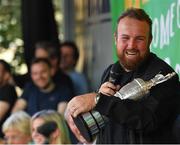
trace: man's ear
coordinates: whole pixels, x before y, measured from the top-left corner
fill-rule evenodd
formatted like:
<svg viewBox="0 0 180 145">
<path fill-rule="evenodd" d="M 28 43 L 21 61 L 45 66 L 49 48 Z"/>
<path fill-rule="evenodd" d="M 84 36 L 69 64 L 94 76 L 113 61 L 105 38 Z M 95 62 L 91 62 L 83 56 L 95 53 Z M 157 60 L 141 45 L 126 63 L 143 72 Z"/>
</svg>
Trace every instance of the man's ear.
<svg viewBox="0 0 180 145">
<path fill-rule="evenodd" d="M 152 41 L 153 37 L 149 37 L 148 44 L 149 48 Z"/>
<path fill-rule="evenodd" d="M 149 46 L 151 43 L 153 38 L 152 36 L 149 40 Z"/>
</svg>

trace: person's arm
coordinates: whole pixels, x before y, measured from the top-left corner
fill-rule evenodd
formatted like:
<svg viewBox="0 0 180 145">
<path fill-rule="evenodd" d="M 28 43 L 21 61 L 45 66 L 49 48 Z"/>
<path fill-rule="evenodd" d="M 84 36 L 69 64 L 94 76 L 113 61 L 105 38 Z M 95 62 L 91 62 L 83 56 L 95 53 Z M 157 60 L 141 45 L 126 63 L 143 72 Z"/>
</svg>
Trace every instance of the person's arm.
<svg viewBox="0 0 180 145">
<path fill-rule="evenodd" d="M 23 99 L 21 98 L 17 100 L 12 110 L 12 113 L 22 110 L 24 110 L 26 108 L 27 104 L 27 102 Z"/>
<path fill-rule="evenodd" d="M 60 102 L 58 105 L 58 109 L 57 110 L 60 114 L 64 115 L 65 110 L 67 106 L 67 102 L 63 101 L 64 102 Z"/>
<path fill-rule="evenodd" d="M 70 112 L 67 114 L 73 115 L 71 116 L 76 117 L 78 114 L 90 111 L 91 110 L 94 108 L 97 102 L 95 101 L 98 94 L 99 93 L 94 92 L 92 93 L 87 93 L 82 95 L 76 96 L 70 100 L 67 107 L 66 112 Z M 99 91 L 97 92 L 104 94 L 108 96 L 108 97 L 114 95 L 117 90 L 119 90 L 120 86 L 116 86 L 109 82 L 107 82 L 107 80 L 109 77 L 109 72 L 112 66 L 111 64 L 104 72 L 101 81 L 101 83 L 103 83 L 100 87 Z"/>
<path fill-rule="evenodd" d="M 173 112 L 173 109 L 176 104 L 175 103 L 177 99 L 176 93 L 177 89 L 176 88 L 177 80 L 174 81 L 174 77 L 173 79 L 167 81 L 152 88 L 149 95 L 137 101 L 126 99 L 128 100 L 120 100 L 119 98 L 115 97 L 110 97 L 104 96 L 102 95 L 98 103 L 95 108 L 98 111 L 102 114 L 109 117 L 110 118 L 116 122 L 120 124 L 126 124 L 130 127 L 134 129 L 145 129 L 145 131 L 153 130 L 158 126 L 169 118 Z"/>
<path fill-rule="evenodd" d="M 65 112 L 65 115 L 64 115 L 69 127 L 77 139 L 82 143 L 88 143 L 81 134 L 79 130 L 75 124 L 73 120 L 73 118 L 71 114 L 69 113 L 71 113 L 68 108 L 68 106 Z"/>
<path fill-rule="evenodd" d="M 72 112 L 70 114 L 74 117 L 75 117 L 81 113 L 87 112 L 91 110 L 95 107 L 96 103 L 97 103 L 96 100 L 97 95 L 99 95 L 98 93 L 100 93 L 101 93 L 100 96 L 105 95 L 107 97 L 113 97 L 113 96 L 116 92 L 116 91 L 120 89 L 120 86 L 118 85 L 116 86 L 109 82 L 106 82 L 102 84 L 99 90 L 99 92 L 97 93 L 94 92 L 93 93 L 89 93 L 82 95 L 77 96 L 72 99 L 68 104 L 68 111 Z"/>
<path fill-rule="evenodd" d="M 26 109 L 28 101 L 29 100 L 28 97 L 30 97 L 34 86 L 32 82 L 30 82 L 26 84 L 24 90 L 22 94 L 18 99 L 13 107 L 12 111 L 10 112 L 14 113 L 12 112 L 17 112 L 17 111 Z"/>
<path fill-rule="evenodd" d="M 0 112 L 0 121 L 3 119 L 5 115 L 8 111 L 10 107 L 9 103 L 8 103 L 4 101 L 0 101 L 0 109 L 1 107 Z"/>
<path fill-rule="evenodd" d="M 15 100 L 16 102 L 17 97 L 16 90 L 15 92 L 15 87 L 11 85 L 8 84 L 6 85 L 1 88 L 0 99 L 0 120 L 4 118 L 6 114 L 7 113 L 8 113 L 10 109 L 11 109 L 14 104 Z"/>
<path fill-rule="evenodd" d="M 90 111 L 91 110 L 95 107 L 95 98 L 97 95 L 97 93 L 92 92 L 94 93 L 89 93 L 74 97 L 68 104 L 67 109 L 73 117 L 76 117 L 78 114 Z"/>
<path fill-rule="evenodd" d="M 98 93 L 92 92 L 93 93 L 89 93 L 77 96 L 71 99 L 68 104 L 65 113 L 65 119 L 66 119 L 69 126 L 72 131 L 78 140 L 83 143 L 87 143 L 87 141 L 85 140 L 76 126 L 72 118 L 72 117 L 76 117 L 81 113 L 87 112 L 93 109 L 95 106 L 97 102 L 96 95 L 97 97 Z M 105 88 L 103 89 L 103 93 L 109 93 L 106 91 L 108 91 L 107 87 L 110 87 L 105 85 L 101 88 Z M 108 76 L 107 69 L 103 75 L 104 78 L 108 78 Z M 113 91 L 108 94 L 114 93 L 114 91 Z M 110 67 L 108 67 L 108 70 L 110 70 Z M 104 79 L 103 79 L 102 82 L 106 80 Z"/>
<path fill-rule="evenodd" d="M 65 115 L 64 115 L 67 122 L 70 128 L 78 140 L 83 143 L 87 143 L 87 141 L 85 140 L 76 126 L 72 118 L 72 117 L 76 117 L 79 114 L 85 112 L 87 112 L 93 109 L 95 105 L 95 98 L 97 94 L 98 93 L 87 93 L 89 94 L 85 94 L 83 95 L 77 96 L 70 100 L 65 111 Z"/>
</svg>

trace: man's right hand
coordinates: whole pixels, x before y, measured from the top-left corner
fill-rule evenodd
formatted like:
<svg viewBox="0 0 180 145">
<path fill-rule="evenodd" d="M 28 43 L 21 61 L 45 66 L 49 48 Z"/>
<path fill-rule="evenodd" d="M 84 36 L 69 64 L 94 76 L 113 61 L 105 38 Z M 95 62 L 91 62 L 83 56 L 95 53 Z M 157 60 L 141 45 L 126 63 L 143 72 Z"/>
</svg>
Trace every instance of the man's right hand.
<svg viewBox="0 0 180 145">
<path fill-rule="evenodd" d="M 115 93 L 120 89 L 120 85 L 115 86 L 115 85 L 110 82 L 106 82 L 102 84 L 99 90 L 99 93 L 101 93 L 107 96 L 114 96 Z"/>
</svg>

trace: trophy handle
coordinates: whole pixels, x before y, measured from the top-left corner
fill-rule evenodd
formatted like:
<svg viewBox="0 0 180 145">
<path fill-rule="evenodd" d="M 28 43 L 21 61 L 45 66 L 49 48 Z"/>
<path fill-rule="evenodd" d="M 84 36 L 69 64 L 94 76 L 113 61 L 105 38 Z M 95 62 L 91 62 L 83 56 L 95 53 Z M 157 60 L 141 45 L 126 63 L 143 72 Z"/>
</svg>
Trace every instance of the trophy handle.
<svg viewBox="0 0 180 145">
<path fill-rule="evenodd" d="M 171 73 L 169 73 L 165 76 L 161 74 L 157 74 L 154 78 L 150 80 L 153 84 L 154 87 L 156 85 L 162 83 L 168 80 L 177 74 L 174 72 Z"/>
</svg>

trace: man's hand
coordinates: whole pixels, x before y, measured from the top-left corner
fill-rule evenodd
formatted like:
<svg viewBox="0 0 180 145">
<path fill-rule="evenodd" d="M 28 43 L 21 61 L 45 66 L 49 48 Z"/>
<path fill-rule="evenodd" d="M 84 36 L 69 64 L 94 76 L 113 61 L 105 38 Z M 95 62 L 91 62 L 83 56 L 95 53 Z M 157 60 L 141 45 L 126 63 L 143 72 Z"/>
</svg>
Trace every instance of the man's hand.
<svg viewBox="0 0 180 145">
<path fill-rule="evenodd" d="M 115 85 L 109 82 L 106 82 L 102 84 L 99 90 L 99 93 L 101 93 L 107 96 L 114 96 L 114 95 L 120 88 L 120 86 L 119 85 L 115 86 Z"/>
<path fill-rule="evenodd" d="M 97 94 L 95 93 L 88 93 L 90 94 L 86 94 L 74 97 L 68 104 L 65 112 L 65 119 L 66 119 L 69 126 L 72 131 L 78 140 L 83 143 L 87 143 L 87 142 L 81 134 L 77 127 L 76 126 L 74 122 L 72 117 L 74 117 L 74 118 L 81 113 L 87 112 L 91 110 L 95 107 L 95 98 Z"/>
<path fill-rule="evenodd" d="M 69 113 L 71 112 L 67 112 L 67 109 L 65 112 L 65 119 L 66 119 L 69 126 L 71 130 L 78 140 L 82 143 L 88 143 L 81 134 L 79 130 L 76 126 L 71 115 Z"/>
<path fill-rule="evenodd" d="M 87 94 L 86 94 L 74 97 L 68 104 L 66 111 L 68 111 L 70 114 L 71 115 L 74 117 L 75 117 L 81 113 L 87 112 L 91 110 L 95 107 L 95 98 L 97 94 L 95 93 L 89 93 Z"/>
</svg>

